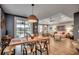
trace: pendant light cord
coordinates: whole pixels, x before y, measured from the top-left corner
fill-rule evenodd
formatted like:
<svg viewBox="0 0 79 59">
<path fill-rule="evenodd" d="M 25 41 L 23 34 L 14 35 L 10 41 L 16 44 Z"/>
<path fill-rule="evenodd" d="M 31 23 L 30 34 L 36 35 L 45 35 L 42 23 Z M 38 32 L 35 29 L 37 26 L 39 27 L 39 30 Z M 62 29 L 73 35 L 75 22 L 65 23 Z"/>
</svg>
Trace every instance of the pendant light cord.
<svg viewBox="0 0 79 59">
<path fill-rule="evenodd" d="M 32 4 L 32 16 L 34 12 L 34 4 Z"/>
</svg>

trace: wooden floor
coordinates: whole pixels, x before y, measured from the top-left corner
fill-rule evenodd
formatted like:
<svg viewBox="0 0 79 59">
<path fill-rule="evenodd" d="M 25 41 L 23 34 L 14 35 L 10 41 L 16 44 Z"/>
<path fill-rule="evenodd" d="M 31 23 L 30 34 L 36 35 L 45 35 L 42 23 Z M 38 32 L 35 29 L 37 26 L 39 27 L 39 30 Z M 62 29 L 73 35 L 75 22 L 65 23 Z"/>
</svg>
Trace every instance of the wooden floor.
<svg viewBox="0 0 79 59">
<path fill-rule="evenodd" d="M 71 40 L 69 39 L 63 38 L 63 39 L 59 41 L 55 40 L 54 39 L 50 37 L 49 52 L 49 55 L 79 55 L 78 51 L 76 50 L 76 46 L 79 47 L 79 45 L 75 44 L 73 45 Z M 15 50 L 15 55 L 22 55 L 21 46 L 22 45 L 20 45 L 16 46 L 16 50 L 15 48 L 16 52 Z M 44 55 L 46 55 L 45 53 Z M 38 54 L 39 56 L 39 53 Z"/>
<path fill-rule="evenodd" d="M 49 54 L 52 55 L 75 55 L 79 54 L 72 43 L 73 42 L 69 39 L 64 39 L 60 41 L 57 41 L 52 38 L 50 38 L 50 43 Z"/>
</svg>

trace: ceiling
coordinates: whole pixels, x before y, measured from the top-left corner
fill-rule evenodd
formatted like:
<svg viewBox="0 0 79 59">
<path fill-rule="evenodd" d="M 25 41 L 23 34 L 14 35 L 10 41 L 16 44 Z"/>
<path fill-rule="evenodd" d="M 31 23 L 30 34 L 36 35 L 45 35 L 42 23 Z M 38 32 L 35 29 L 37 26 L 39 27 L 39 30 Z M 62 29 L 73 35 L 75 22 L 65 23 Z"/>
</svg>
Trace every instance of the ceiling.
<svg viewBox="0 0 79 59">
<path fill-rule="evenodd" d="M 75 4 L 74 5 L 72 4 L 36 4 L 34 7 L 34 14 L 40 19 L 44 19 L 50 17 L 59 13 L 62 13 L 67 16 L 72 18 L 73 17 L 73 13 L 78 12 L 79 10 L 79 5 Z M 1 5 L 5 12 L 11 14 L 23 16 L 27 17 L 32 14 L 32 8 L 31 4 L 3 4 Z"/>
<path fill-rule="evenodd" d="M 47 24 L 52 25 L 50 24 L 55 25 L 59 25 L 66 24 L 70 24 L 68 23 L 73 24 L 74 22 L 73 23 L 74 19 L 65 15 L 61 13 L 59 13 L 57 14 L 45 19 L 39 20 L 39 24 Z"/>
</svg>

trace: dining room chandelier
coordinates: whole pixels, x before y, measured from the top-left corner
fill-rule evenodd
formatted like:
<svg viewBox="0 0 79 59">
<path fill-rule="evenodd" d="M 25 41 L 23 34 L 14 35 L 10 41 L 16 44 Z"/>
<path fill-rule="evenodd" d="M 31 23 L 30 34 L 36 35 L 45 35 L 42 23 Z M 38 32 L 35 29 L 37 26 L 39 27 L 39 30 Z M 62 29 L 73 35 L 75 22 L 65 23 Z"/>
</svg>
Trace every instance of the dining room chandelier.
<svg viewBox="0 0 79 59">
<path fill-rule="evenodd" d="M 30 5 L 32 6 L 32 14 L 28 17 L 28 21 L 33 23 L 37 22 L 38 18 L 34 15 L 34 4 Z"/>
</svg>

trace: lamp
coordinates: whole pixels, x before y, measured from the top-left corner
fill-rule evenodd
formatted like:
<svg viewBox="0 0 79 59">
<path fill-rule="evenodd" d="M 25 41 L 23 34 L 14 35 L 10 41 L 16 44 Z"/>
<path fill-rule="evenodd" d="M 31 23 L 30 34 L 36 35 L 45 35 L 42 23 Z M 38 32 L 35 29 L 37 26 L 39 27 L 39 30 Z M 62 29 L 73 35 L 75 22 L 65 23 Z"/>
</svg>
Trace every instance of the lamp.
<svg viewBox="0 0 79 59">
<path fill-rule="evenodd" d="M 32 16 L 31 14 L 28 18 L 28 21 L 33 23 L 37 22 L 38 18 L 33 14 L 34 10 L 34 4 L 32 4 Z"/>
</svg>

